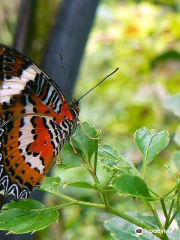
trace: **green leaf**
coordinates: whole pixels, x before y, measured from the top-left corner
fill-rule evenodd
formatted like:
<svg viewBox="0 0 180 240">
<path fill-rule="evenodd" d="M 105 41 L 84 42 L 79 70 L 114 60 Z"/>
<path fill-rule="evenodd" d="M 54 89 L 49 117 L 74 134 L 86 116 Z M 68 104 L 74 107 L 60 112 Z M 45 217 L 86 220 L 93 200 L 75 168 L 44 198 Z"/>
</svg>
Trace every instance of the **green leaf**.
<svg viewBox="0 0 180 240">
<path fill-rule="evenodd" d="M 166 109 L 170 110 L 171 111 L 172 111 L 175 116 L 180 117 L 180 93 L 174 95 L 172 95 L 166 98 L 168 99 L 165 101 L 165 105 Z"/>
<path fill-rule="evenodd" d="M 176 131 L 174 138 L 174 140 L 179 147 L 180 145 L 180 125 Z"/>
<path fill-rule="evenodd" d="M 104 169 L 109 172 L 120 174 L 125 173 L 140 176 L 140 174 L 138 170 L 136 168 L 132 160 L 130 159 L 126 156 L 118 155 L 117 151 L 112 148 L 111 146 L 107 145 L 100 145 L 98 153 L 101 158 L 102 158 L 101 161 L 102 164 Z"/>
<path fill-rule="evenodd" d="M 180 230 L 178 229 L 172 229 L 174 230 L 170 229 L 167 231 L 171 231 L 167 233 L 168 238 L 171 240 L 180 240 Z"/>
<path fill-rule="evenodd" d="M 171 158 L 171 162 L 172 161 L 179 171 L 180 171 L 180 149 L 179 151 L 175 151 Z"/>
<path fill-rule="evenodd" d="M 74 183 L 69 183 L 65 184 L 68 186 L 72 186 L 75 187 L 84 188 L 96 190 L 99 190 L 99 188 L 94 184 L 86 182 L 72 182 Z"/>
<path fill-rule="evenodd" d="M 146 165 L 150 163 L 159 152 L 160 152 L 168 145 L 169 141 L 169 135 L 168 131 L 165 131 L 157 132 L 157 130 L 149 130 L 145 128 L 140 128 L 142 129 L 137 130 L 134 135 L 135 141 L 138 147 L 142 153 L 143 155 L 143 159 Z"/>
<path fill-rule="evenodd" d="M 128 212 L 128 216 L 129 214 L 130 216 L 135 218 L 136 219 L 149 225 L 153 227 L 151 228 L 158 228 L 158 225 L 155 218 L 153 217 L 155 216 L 143 215 L 142 215 L 138 213 L 132 212 Z"/>
<path fill-rule="evenodd" d="M 75 133 L 72 138 L 72 142 L 75 148 L 79 149 L 82 154 L 84 160 L 86 161 L 90 161 L 95 152 L 97 145 L 96 141 L 99 141 L 97 140 L 89 138 L 91 137 L 94 138 L 98 138 L 99 135 L 96 129 L 89 124 L 90 123 L 84 122 L 83 125 L 84 130 L 83 132 L 82 126 L 78 125 L 77 129 Z M 88 134 L 88 136 L 86 135 Z"/>
<path fill-rule="evenodd" d="M 127 174 L 123 174 L 119 176 L 119 177 L 112 180 L 112 187 L 116 189 L 121 196 L 129 196 L 139 198 L 145 198 L 149 200 L 153 200 L 154 198 L 153 199 L 150 195 L 146 184 L 140 177 Z"/>
<path fill-rule="evenodd" d="M 96 139 L 91 139 L 90 137 L 94 138 L 98 138 L 98 133 L 96 129 L 89 124 L 90 123 L 84 122 L 86 123 L 82 123 L 84 130 L 83 132 L 82 126 L 78 125 L 75 133 L 72 137 L 72 143 L 75 148 L 76 148 L 77 153 L 76 155 L 72 147 L 69 143 L 64 144 L 64 145 L 59 155 L 56 160 L 57 163 L 59 168 L 63 169 L 67 169 L 82 166 L 82 162 L 85 161 L 90 161 L 95 152 L 97 145 L 96 141 L 99 141 Z"/>
<path fill-rule="evenodd" d="M 43 229 L 44 228 L 48 226 L 53 222 L 57 221 L 59 217 L 57 210 L 48 209 L 46 206 L 37 201 L 30 199 L 32 200 L 25 200 L 16 202 L 12 202 L 7 204 L 3 206 L 2 212 L 0 216 L 0 229 L 3 230 L 9 231 L 10 233 L 14 233 L 18 234 L 23 233 L 32 232 Z"/>
<path fill-rule="evenodd" d="M 173 50 L 169 50 L 167 51 L 162 53 L 156 57 L 155 57 L 151 63 L 151 67 L 153 68 L 160 63 L 162 63 L 166 61 L 175 60 L 179 60 L 180 58 L 180 53 L 177 51 Z"/>
<path fill-rule="evenodd" d="M 111 219 L 104 222 L 104 226 L 107 230 L 111 232 L 111 235 L 114 239 L 119 240 L 135 240 L 133 239 L 142 240 L 158 240 L 158 238 L 149 233 L 144 233 L 141 235 L 136 235 L 135 230 L 137 227 L 136 225 L 129 222 L 123 219 L 118 217 L 115 217 Z M 141 220 L 142 222 L 146 222 L 146 218 L 148 221 L 147 220 L 148 224 L 150 222 L 150 218 L 152 219 L 154 217 L 149 217 L 150 216 L 145 217 L 141 217 L 139 213 L 136 217 L 135 215 L 137 214 L 128 214 L 135 218 Z"/>
<path fill-rule="evenodd" d="M 58 189 L 60 185 L 60 178 L 58 177 L 46 177 L 43 181 L 42 185 L 40 186 L 40 190 L 47 191 L 47 192 L 51 191 L 52 192 L 58 192 Z"/>
<path fill-rule="evenodd" d="M 78 150 L 78 154 L 75 154 L 75 153 L 72 147 L 69 143 L 65 143 L 59 155 L 56 159 L 56 162 L 59 168 L 64 169 L 68 169 L 82 166 L 82 164 L 80 160 L 82 157 L 81 158 L 80 154 Z"/>
<path fill-rule="evenodd" d="M 180 210 L 179 210 L 175 217 L 176 220 L 179 228 L 180 228 Z"/>
<path fill-rule="evenodd" d="M 174 173 L 172 168 L 171 167 L 171 166 L 164 164 L 166 165 L 164 165 L 168 172 L 174 180 L 178 182 L 178 180 L 175 174 Z"/>
</svg>

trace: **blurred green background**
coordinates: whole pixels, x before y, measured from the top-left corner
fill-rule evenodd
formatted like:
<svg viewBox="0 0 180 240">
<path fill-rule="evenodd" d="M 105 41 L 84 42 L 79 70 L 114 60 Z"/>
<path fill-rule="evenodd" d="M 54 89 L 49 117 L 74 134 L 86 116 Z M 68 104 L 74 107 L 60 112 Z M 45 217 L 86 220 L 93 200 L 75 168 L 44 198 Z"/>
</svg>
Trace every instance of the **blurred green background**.
<svg viewBox="0 0 180 240">
<path fill-rule="evenodd" d="M 84 98 L 82 99 L 80 117 L 82 121 L 87 121 L 101 130 L 101 142 L 111 145 L 120 153 L 129 157 L 136 163 L 138 168 L 141 164 L 142 157 L 133 141 L 133 134 L 137 129 L 145 126 L 149 129 L 156 129 L 160 131 L 166 128 L 170 133 L 171 140 L 169 145 L 156 160 L 151 164 L 147 178 L 153 190 L 162 194 L 175 184 L 163 164 L 171 164 L 170 159 L 174 150 L 179 148 L 173 140 L 180 120 L 165 108 L 165 102 L 168 96 L 180 92 L 180 1 L 163 0 L 159 1 L 134 1 L 102 0 L 99 4 L 95 21 L 89 37 L 74 94 L 78 98 L 116 68 L 121 68 L 118 72 Z M 74 240 L 108 240 L 112 239 L 109 234 L 103 227 L 103 222 L 111 216 L 105 212 L 74 206 L 61 210 L 61 218 L 59 222 L 36 234 L 36 240 L 49 240 L 53 239 Z M 43 1 L 39 1 L 39 11 L 37 15 L 39 19 L 46 19 L 43 26 L 38 24 L 34 26 L 36 30 L 31 48 L 31 55 L 34 61 L 40 62 L 44 46 L 44 38 L 48 38 L 49 31 L 51 27 L 58 2 L 54 0 L 49 6 L 52 13 L 51 21 L 47 21 L 43 7 Z M 1 1 L 0 16 L 1 30 L 0 41 L 9 45 L 13 43 L 13 27 L 16 23 L 17 19 L 18 0 L 11 2 Z M 145 213 L 149 210 L 140 200 L 135 201 L 127 198 L 121 198 L 111 193 L 110 198 L 112 204 L 123 211 L 135 211 Z M 60 170 L 55 166 L 53 174 L 61 177 L 62 181 L 91 180 L 85 169 L 79 168 L 67 170 Z M 88 201 L 99 202 L 99 197 L 91 190 L 84 190 L 79 192 L 78 188 L 65 188 L 63 191 L 75 198 Z M 58 200 L 51 196 L 46 196 L 46 204 L 54 204 Z M 99 169 L 100 178 L 106 183 L 107 173 Z"/>
</svg>

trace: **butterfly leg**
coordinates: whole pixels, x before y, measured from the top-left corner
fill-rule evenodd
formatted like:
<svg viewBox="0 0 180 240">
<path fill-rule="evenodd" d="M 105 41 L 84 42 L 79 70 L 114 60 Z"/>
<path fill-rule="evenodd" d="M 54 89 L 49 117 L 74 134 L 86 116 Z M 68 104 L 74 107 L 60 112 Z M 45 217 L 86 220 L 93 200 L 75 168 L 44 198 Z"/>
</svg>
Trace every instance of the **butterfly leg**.
<svg viewBox="0 0 180 240">
<path fill-rule="evenodd" d="M 79 121 L 79 123 L 82 129 L 84 134 L 89 138 L 93 140 L 99 140 L 99 137 L 93 138 L 95 137 L 92 137 L 86 132 L 80 119 L 78 119 Z"/>
<path fill-rule="evenodd" d="M 71 138 L 69 140 L 69 144 L 70 144 L 75 154 L 77 155 L 77 152 L 72 143 Z"/>
</svg>

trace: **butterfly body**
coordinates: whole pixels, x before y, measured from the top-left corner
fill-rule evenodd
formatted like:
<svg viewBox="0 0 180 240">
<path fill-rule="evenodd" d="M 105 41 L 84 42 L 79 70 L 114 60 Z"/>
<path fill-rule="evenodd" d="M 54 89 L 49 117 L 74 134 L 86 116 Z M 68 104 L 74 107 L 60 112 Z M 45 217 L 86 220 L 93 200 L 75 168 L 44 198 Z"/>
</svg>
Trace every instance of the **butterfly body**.
<svg viewBox="0 0 180 240">
<path fill-rule="evenodd" d="M 77 100 L 69 106 L 61 91 L 53 81 L 31 61 L 20 53 L 10 47 L 0 44 L 0 190 L 4 189 L 6 195 L 13 194 L 16 199 L 21 199 L 28 198 L 32 190 L 39 187 L 54 161 L 57 155 L 66 141 L 70 141 L 71 136 L 75 132 L 77 124 L 79 111 Z"/>
</svg>

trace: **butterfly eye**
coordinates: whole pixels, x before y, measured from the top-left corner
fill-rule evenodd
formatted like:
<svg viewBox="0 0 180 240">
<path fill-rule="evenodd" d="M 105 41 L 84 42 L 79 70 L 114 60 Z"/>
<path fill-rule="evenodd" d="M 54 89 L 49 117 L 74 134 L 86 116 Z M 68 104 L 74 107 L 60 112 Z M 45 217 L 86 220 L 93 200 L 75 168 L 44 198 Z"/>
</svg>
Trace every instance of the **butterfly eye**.
<svg viewBox="0 0 180 240">
<path fill-rule="evenodd" d="M 77 113 L 79 114 L 80 110 L 79 106 L 76 106 L 74 107 Z"/>
</svg>

